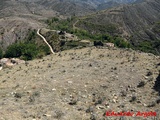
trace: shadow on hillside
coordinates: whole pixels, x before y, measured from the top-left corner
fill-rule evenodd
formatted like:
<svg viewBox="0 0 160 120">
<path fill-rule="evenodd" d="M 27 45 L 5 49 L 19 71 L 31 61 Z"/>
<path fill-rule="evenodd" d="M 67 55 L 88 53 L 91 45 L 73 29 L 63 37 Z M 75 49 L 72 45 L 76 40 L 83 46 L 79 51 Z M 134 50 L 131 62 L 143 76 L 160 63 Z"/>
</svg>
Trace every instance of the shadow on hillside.
<svg viewBox="0 0 160 120">
<path fill-rule="evenodd" d="M 160 95 L 160 72 L 159 75 L 156 79 L 155 84 L 153 88 L 155 90 L 159 92 L 159 97 Z"/>
</svg>

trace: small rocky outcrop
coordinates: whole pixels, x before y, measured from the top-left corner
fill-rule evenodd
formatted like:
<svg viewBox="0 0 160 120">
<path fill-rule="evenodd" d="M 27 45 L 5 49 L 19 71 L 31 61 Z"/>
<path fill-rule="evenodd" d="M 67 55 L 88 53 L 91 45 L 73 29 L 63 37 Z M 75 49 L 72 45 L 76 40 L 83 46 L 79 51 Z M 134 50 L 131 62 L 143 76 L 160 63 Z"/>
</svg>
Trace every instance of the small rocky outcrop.
<svg viewBox="0 0 160 120">
<path fill-rule="evenodd" d="M 26 63 L 25 62 L 24 60 L 21 60 L 17 58 L 3 58 L 1 59 L 0 60 L 0 70 L 1 70 L 5 67 L 11 67 L 15 65 L 22 64 Z"/>
</svg>

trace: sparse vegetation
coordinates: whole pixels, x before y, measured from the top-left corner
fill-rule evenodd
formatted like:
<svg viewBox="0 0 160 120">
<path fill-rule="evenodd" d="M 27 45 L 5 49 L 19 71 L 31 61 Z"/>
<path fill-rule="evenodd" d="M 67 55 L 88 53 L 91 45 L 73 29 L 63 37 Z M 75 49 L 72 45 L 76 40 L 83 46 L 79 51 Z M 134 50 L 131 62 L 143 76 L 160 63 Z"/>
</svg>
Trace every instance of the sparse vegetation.
<svg viewBox="0 0 160 120">
<path fill-rule="evenodd" d="M 65 20 L 59 20 L 58 18 L 54 17 L 53 18 L 46 20 L 46 25 L 47 23 L 50 29 L 60 30 L 70 32 L 72 31 L 71 27 L 72 29 L 72 24 L 74 19 L 73 18 L 69 18 Z"/>
<path fill-rule="evenodd" d="M 86 19 L 86 21 L 82 20 L 80 20 L 77 25 L 79 27 L 85 29 L 91 33 L 97 33 L 102 34 L 107 33 L 111 35 L 113 35 L 117 33 L 118 33 L 118 27 L 114 24 L 109 23 L 103 24 L 98 24 L 90 22 L 89 23 Z"/>
<path fill-rule="evenodd" d="M 159 34 L 160 32 L 160 22 L 157 22 L 153 28 L 153 31 Z"/>
<path fill-rule="evenodd" d="M 101 41 L 105 43 L 106 42 L 110 42 L 114 43 L 117 47 L 123 48 L 127 48 L 131 46 L 130 45 L 129 42 L 126 41 L 122 38 L 116 35 L 114 35 L 117 31 L 117 29 L 115 25 L 113 24 L 109 24 L 104 26 L 100 25 L 97 25 L 90 23 L 82 21 L 80 21 L 80 23 L 85 25 L 86 29 L 87 30 L 83 29 L 77 28 L 79 29 L 73 29 L 73 25 L 76 18 L 73 18 L 69 19 L 69 18 L 65 20 L 58 20 L 55 18 L 53 18 L 46 21 L 50 29 L 54 29 L 59 30 L 66 31 L 70 33 L 74 34 L 80 38 L 81 39 L 88 39 L 92 41 L 97 41 L 95 42 Z M 91 31 L 96 30 L 94 29 L 98 29 L 99 33 L 91 33 Z"/>
</svg>

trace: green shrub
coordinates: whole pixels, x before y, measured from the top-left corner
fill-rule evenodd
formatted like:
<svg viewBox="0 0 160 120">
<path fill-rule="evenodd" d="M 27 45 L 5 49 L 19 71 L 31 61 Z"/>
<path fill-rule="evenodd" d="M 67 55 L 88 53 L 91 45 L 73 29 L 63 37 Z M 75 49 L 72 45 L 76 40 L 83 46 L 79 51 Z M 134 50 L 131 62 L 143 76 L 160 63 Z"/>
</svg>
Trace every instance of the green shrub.
<svg viewBox="0 0 160 120">
<path fill-rule="evenodd" d="M 123 39 L 119 37 L 116 37 L 113 41 L 114 44 L 118 47 L 122 48 L 126 48 L 130 47 L 130 44 L 126 41 Z"/>
<path fill-rule="evenodd" d="M 19 43 L 15 43 L 11 45 L 10 45 L 7 49 L 5 53 L 5 57 L 20 57 L 22 55 L 23 47 L 24 49 L 24 44 Z"/>
<path fill-rule="evenodd" d="M 138 48 L 140 50 L 144 52 L 151 52 L 153 48 L 151 42 L 145 41 L 141 42 L 140 41 Z"/>
<path fill-rule="evenodd" d="M 19 57 L 25 60 L 31 60 L 37 57 L 38 53 L 39 53 L 39 49 L 37 48 L 36 44 L 30 43 L 15 43 L 11 45 L 7 48 L 7 49 L 5 53 L 5 57 L 11 58 L 9 57 Z"/>
</svg>

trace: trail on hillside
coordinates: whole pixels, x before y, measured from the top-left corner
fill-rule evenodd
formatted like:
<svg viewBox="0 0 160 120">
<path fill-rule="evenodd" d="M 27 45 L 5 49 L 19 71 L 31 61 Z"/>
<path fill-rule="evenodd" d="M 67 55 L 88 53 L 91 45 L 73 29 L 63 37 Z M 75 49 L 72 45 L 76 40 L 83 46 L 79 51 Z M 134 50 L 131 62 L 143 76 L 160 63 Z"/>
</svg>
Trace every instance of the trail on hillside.
<svg viewBox="0 0 160 120">
<path fill-rule="evenodd" d="M 48 46 L 49 47 L 52 54 L 55 54 L 55 52 L 54 52 L 52 47 L 51 47 L 47 41 L 44 37 L 42 37 L 44 36 L 39 33 L 40 29 L 38 29 L 37 33 L 43 40 Z"/>
<path fill-rule="evenodd" d="M 73 25 L 73 30 L 78 29 L 80 28 L 76 27 L 76 25 L 79 21 L 78 19 Z"/>
</svg>

